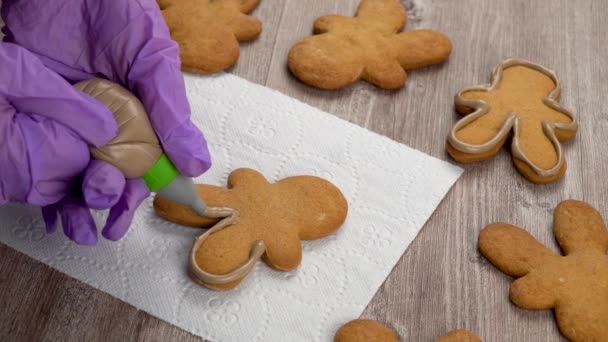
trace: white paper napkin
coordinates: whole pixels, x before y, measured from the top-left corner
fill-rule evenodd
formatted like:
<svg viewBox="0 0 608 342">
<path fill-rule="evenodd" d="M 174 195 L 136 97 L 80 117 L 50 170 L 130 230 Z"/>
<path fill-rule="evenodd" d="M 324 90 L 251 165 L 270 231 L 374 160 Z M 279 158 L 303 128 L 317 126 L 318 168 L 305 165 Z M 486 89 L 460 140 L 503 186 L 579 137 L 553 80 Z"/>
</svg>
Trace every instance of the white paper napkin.
<svg viewBox="0 0 608 342">
<path fill-rule="evenodd" d="M 197 181 L 224 186 L 230 171 L 241 166 L 261 170 L 271 182 L 292 175 L 316 175 L 330 180 L 342 190 L 349 203 L 349 215 L 345 224 L 336 234 L 321 240 L 303 243 L 304 255 L 300 267 L 291 273 L 276 272 L 261 262 L 237 289 L 227 292 L 216 292 L 205 289 L 192 282 L 186 274 L 188 256 L 193 240 L 202 231 L 169 223 L 155 216 L 149 198 L 141 207 L 127 236 L 117 244 L 103 240 L 94 248 L 78 246 L 68 241 L 60 231 L 47 237 L 38 209 L 24 206 L 0 207 L 0 241 L 59 270 L 175 325 L 212 341 L 331 341 L 336 330 L 341 324 L 360 315 L 388 274 L 452 185 L 462 173 L 461 169 L 356 126 L 277 92 L 229 74 L 208 77 L 185 76 L 195 121 L 205 133 L 211 147 L 215 166 Z M 96 218 L 101 226 L 105 213 L 98 213 Z"/>
</svg>

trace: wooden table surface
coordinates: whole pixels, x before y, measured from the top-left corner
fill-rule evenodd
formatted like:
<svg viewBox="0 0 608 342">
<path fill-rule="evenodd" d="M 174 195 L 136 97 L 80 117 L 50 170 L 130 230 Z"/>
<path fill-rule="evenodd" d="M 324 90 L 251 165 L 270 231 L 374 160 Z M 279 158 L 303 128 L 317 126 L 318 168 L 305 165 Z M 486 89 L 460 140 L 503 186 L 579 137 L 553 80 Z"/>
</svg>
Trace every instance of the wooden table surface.
<svg viewBox="0 0 608 342">
<path fill-rule="evenodd" d="M 445 136 L 458 117 L 453 110 L 453 97 L 460 88 L 487 82 L 495 65 L 507 57 L 519 57 L 540 63 L 556 71 L 563 84 L 562 102 L 576 113 L 580 126 L 576 139 L 564 145 L 569 170 L 563 180 L 549 185 L 535 185 L 522 178 L 514 169 L 507 149 L 503 149 L 493 160 L 464 166 L 466 171 L 419 234 L 364 312 L 364 317 L 383 321 L 397 330 L 403 341 L 432 341 L 434 337 L 455 328 L 467 328 L 477 333 L 486 341 L 562 341 L 551 311 L 522 310 L 509 303 L 508 290 L 511 279 L 498 271 L 477 253 L 476 244 L 478 232 L 488 223 L 502 221 L 525 227 L 542 242 L 557 250 L 551 227 L 553 209 L 562 199 L 573 198 L 589 201 L 608 219 L 606 168 L 608 164 L 608 111 L 605 106 L 608 93 L 608 27 L 606 22 L 608 3 L 604 0 L 422 0 L 404 1 L 409 11 L 408 29 L 430 28 L 442 31 L 452 39 L 454 50 L 449 60 L 442 65 L 410 72 L 406 87 L 398 91 L 383 91 L 362 82 L 341 91 L 320 91 L 305 86 L 290 76 L 286 66 L 287 51 L 294 43 L 311 32 L 313 20 L 320 15 L 332 13 L 353 14 L 359 0 L 264 0 L 254 14 L 264 22 L 264 32 L 257 41 L 243 45 L 239 64 L 229 72 L 278 90 L 347 120 L 444 160 L 450 160 L 445 151 Z M 196 340 L 200 339 L 62 274 L 5 246 L 0 246 L 0 340 Z"/>
</svg>

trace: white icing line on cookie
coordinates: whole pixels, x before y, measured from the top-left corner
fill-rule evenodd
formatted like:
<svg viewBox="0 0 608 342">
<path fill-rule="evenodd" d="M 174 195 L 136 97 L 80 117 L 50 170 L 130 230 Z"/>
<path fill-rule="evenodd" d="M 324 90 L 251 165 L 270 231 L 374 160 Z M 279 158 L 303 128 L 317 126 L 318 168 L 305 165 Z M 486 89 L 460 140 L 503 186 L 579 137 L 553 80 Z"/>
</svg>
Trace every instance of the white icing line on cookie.
<svg viewBox="0 0 608 342">
<path fill-rule="evenodd" d="M 476 109 L 472 113 L 465 116 L 456 123 L 448 135 L 448 143 L 456 150 L 469 154 L 479 154 L 487 152 L 496 147 L 502 140 L 506 138 L 513 128 L 513 136 L 511 149 L 513 157 L 522 161 L 541 177 L 549 177 L 557 175 L 565 162 L 562 147 L 555 133 L 556 129 L 573 132 L 577 132 L 577 123 L 573 113 L 557 102 L 561 91 L 561 85 L 554 71 L 535 63 L 520 59 L 508 59 L 496 66 L 493 72 L 491 85 L 463 88 L 455 97 L 455 105 Z M 555 87 L 548 96 L 543 98 L 543 103 L 552 109 L 568 116 L 572 121 L 571 123 L 547 122 L 542 123 L 545 135 L 549 138 L 557 152 L 557 162 L 555 166 L 549 169 L 543 169 L 534 164 L 524 153 L 519 142 L 520 121 L 515 113 L 509 113 L 507 118 L 494 137 L 485 143 L 477 145 L 465 143 L 457 138 L 456 133 L 465 126 L 489 112 L 491 108 L 485 101 L 477 99 L 467 99 L 463 97 L 464 92 L 477 91 L 483 91 L 487 92 L 494 91 L 502 80 L 504 70 L 513 66 L 523 66 L 541 72 L 553 80 Z"/>
</svg>

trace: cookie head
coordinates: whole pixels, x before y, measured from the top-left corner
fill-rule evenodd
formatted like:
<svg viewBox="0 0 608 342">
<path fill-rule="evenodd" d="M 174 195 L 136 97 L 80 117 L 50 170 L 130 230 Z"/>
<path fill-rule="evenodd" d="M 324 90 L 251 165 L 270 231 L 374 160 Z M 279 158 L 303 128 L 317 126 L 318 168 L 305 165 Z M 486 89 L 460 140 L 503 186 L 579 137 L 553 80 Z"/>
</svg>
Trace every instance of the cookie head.
<svg viewBox="0 0 608 342">
<path fill-rule="evenodd" d="M 513 138 L 511 147 L 514 163 L 520 172 L 530 180 L 541 184 L 557 180 L 564 174 L 566 167 L 565 157 L 560 142 L 570 139 L 576 134 L 576 123 L 572 113 L 559 105 L 560 85 L 554 73 L 544 67 L 522 60 L 509 60 L 496 67 L 492 85 L 463 89 L 456 97 L 456 110 L 466 116 L 454 126 L 448 138 L 448 151 L 453 158 L 462 162 L 472 162 L 490 158 L 497 153 L 509 137 Z"/>
<path fill-rule="evenodd" d="M 297 176 L 285 178 L 275 183 L 269 183 L 261 173 L 250 169 L 237 169 L 230 174 L 227 189 L 208 185 L 198 185 L 199 196 L 211 207 L 226 207 L 234 209 L 239 216 L 220 230 L 206 232 L 199 240 L 193 251 L 191 270 L 195 279 L 204 286 L 215 289 L 229 289 L 238 285 L 247 272 L 241 271 L 243 266 L 252 260 L 252 256 L 257 250 L 268 265 L 279 271 L 290 271 L 298 266 L 302 258 L 301 240 L 319 239 L 332 233 L 341 226 L 347 215 L 347 203 L 341 192 L 331 183 L 318 177 L 308 176 Z M 155 208 L 160 215 L 172 221 L 192 225 L 202 225 L 217 224 L 217 221 L 204 221 L 189 209 L 158 196 L 155 200 Z M 236 272 L 243 275 L 231 281 L 209 281 L 209 275 L 228 275 Z"/>
<path fill-rule="evenodd" d="M 283 206 L 291 209 L 291 213 L 289 219 L 297 222 L 302 228 L 298 230 L 299 238 L 303 240 L 311 240 L 321 238 L 332 232 L 328 230 L 328 226 L 333 226 L 332 222 L 343 222 L 346 216 L 347 204 L 345 199 L 339 189 L 326 180 L 318 177 L 310 176 L 287 177 L 276 184 L 280 193 L 282 193 L 281 198 L 285 198 Z M 293 195 L 296 192 L 297 196 Z"/>
<path fill-rule="evenodd" d="M 226 69 L 235 64 L 238 59 L 240 52 L 239 42 L 253 40 L 261 33 L 262 25 L 259 19 L 246 15 L 259 5 L 259 0 L 158 0 L 164 18 L 170 30 L 172 38 L 179 43 L 182 70 L 201 73 L 212 73 Z"/>
<path fill-rule="evenodd" d="M 320 17 L 314 24 L 314 35 L 303 39 L 291 48 L 288 58 L 288 65 L 293 74 L 305 83 L 323 89 L 337 89 L 363 79 L 381 88 L 392 89 L 403 87 L 406 79 L 406 70 L 439 63 L 447 58 L 451 51 L 451 42 L 443 34 L 428 30 L 417 30 L 406 32 L 400 32 L 406 24 L 406 9 L 396 0 L 362 0 L 355 17 L 332 15 Z"/>
<path fill-rule="evenodd" d="M 601 341 L 608 340 L 608 257 L 608 232 L 601 216 L 594 208 L 583 202 L 568 200 L 559 204 L 554 213 L 554 234 L 565 255 L 560 257 L 544 246 L 523 229 L 504 223 L 491 224 L 481 231 L 478 242 L 480 252 L 501 271 L 516 278 L 510 289 L 510 298 L 514 304 L 527 309 L 555 309 L 555 313 L 560 330 L 571 341 Z"/>
</svg>

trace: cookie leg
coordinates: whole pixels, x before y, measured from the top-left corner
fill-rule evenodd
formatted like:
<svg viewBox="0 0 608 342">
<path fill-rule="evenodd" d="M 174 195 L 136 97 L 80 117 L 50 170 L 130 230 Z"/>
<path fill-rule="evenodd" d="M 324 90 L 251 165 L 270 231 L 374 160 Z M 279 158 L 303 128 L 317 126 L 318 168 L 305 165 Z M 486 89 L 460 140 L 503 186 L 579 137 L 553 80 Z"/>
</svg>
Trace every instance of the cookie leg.
<svg viewBox="0 0 608 342">
<path fill-rule="evenodd" d="M 534 170 L 525 162 L 514 157 L 512 159 L 514 164 L 519 172 L 530 181 L 534 183 L 541 184 L 547 184 L 558 180 L 563 177 L 565 173 L 567 168 L 567 164 L 565 160 L 557 173 L 549 176 L 539 174 Z"/>
<path fill-rule="evenodd" d="M 396 62 L 377 62 L 372 65 L 366 67 L 363 74 L 363 79 L 383 89 L 396 89 L 401 87 L 405 84 L 406 78 L 406 73 L 402 66 Z"/>
<path fill-rule="evenodd" d="M 276 233 L 284 238 L 280 239 L 275 239 L 266 241 L 266 252 L 263 256 L 264 261 L 271 267 L 280 271 L 290 271 L 298 267 L 302 259 L 302 249 L 301 242 L 298 236 L 286 231 Z"/>
</svg>

